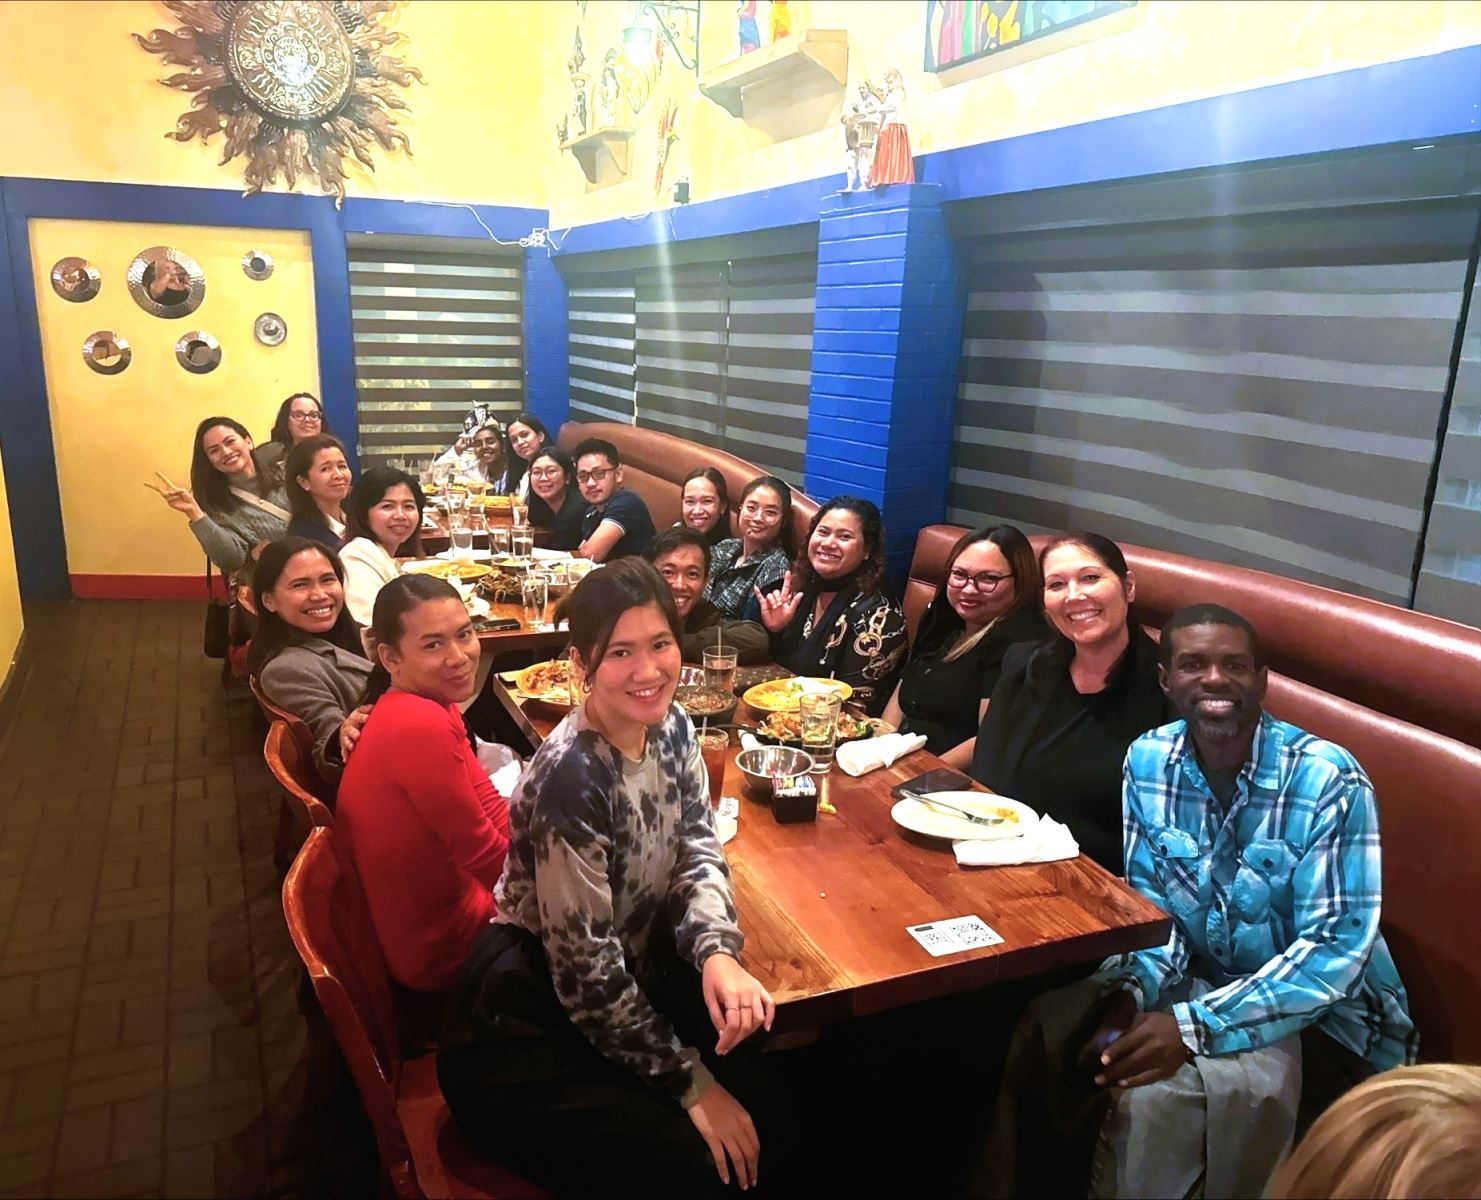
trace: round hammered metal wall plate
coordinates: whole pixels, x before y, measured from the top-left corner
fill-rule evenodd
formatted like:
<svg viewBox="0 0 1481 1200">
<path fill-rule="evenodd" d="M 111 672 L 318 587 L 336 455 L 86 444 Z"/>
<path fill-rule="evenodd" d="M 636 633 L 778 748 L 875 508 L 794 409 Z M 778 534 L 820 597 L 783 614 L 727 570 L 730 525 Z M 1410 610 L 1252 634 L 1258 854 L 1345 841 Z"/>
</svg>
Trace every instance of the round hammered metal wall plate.
<svg viewBox="0 0 1481 1200">
<path fill-rule="evenodd" d="M 272 275 L 274 268 L 274 262 L 270 254 L 264 251 L 254 249 L 247 252 L 241 260 L 242 268 L 247 277 L 255 281 L 264 281 Z"/>
<path fill-rule="evenodd" d="M 286 339 L 287 333 L 286 321 L 278 314 L 273 312 L 264 312 L 256 318 L 253 329 L 256 340 L 263 345 L 272 347 L 279 345 Z"/>
<path fill-rule="evenodd" d="M 190 373 L 199 374 L 209 373 L 219 365 L 222 355 L 220 345 L 211 334 L 202 330 L 196 330 L 184 334 L 175 344 L 175 356 L 182 367 Z"/>
<path fill-rule="evenodd" d="M 52 269 L 50 279 L 53 289 L 61 298 L 70 302 L 79 303 L 91 300 L 99 293 L 101 286 L 100 272 L 86 260 L 80 257 L 70 256 L 58 260 Z"/>
<path fill-rule="evenodd" d="M 157 246 L 142 251 L 130 264 L 127 277 L 128 288 L 135 301 L 149 314 L 169 319 L 177 319 L 193 313 L 205 298 L 205 282 L 202 269 L 192 258 L 171 247 Z"/>
<path fill-rule="evenodd" d="M 100 330 L 90 335 L 83 343 L 82 354 L 86 363 L 91 370 L 104 375 L 116 375 L 125 370 L 131 361 L 131 349 L 126 339 L 112 331 Z"/>
</svg>

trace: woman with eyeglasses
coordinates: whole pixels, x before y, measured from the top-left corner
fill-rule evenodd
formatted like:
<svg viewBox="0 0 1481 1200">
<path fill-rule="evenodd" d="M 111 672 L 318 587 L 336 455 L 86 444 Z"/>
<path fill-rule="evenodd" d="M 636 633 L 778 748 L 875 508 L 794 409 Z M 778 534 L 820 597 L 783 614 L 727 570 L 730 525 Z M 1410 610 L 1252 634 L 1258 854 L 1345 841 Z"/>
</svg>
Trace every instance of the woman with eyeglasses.
<svg viewBox="0 0 1481 1200">
<path fill-rule="evenodd" d="M 282 464 L 294 446 L 308 437 L 333 433 L 316 396 L 307 392 L 298 392 L 282 401 L 271 430 L 269 441 L 258 449 L 261 462 L 275 466 Z"/>
<path fill-rule="evenodd" d="M 792 557 L 791 533 L 792 515 L 791 490 L 785 482 L 774 476 L 763 475 L 749 481 L 743 489 L 736 523 L 740 536 L 724 540 L 712 546 L 710 572 L 704 597 L 728 620 L 759 620 L 759 608 L 754 596 L 757 588 L 764 594 L 779 588 Z"/>
<path fill-rule="evenodd" d="M 1040 581 L 1037 561 L 1029 540 L 1017 528 L 1004 525 L 968 532 L 956 543 L 948 557 L 944 582 L 923 614 L 913 651 L 883 718 L 903 731 L 926 735 L 928 750 L 962 771 L 970 765 L 977 732 L 1010 645 L 1041 640 L 1047 631 L 1039 610 Z"/>
<path fill-rule="evenodd" d="M 587 506 L 575 483 L 575 467 L 564 452 L 553 446 L 544 446 L 537 451 L 529 463 L 527 473 L 530 488 L 529 505 L 530 526 L 535 527 L 537 544 L 550 549 L 574 551 L 582 542 L 581 525 Z"/>
</svg>

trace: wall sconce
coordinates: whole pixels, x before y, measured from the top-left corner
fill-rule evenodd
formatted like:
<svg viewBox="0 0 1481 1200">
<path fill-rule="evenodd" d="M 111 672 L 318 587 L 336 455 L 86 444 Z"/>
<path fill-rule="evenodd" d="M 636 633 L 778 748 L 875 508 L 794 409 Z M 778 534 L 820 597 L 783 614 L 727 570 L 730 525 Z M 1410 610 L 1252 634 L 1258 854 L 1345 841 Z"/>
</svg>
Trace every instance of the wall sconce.
<svg viewBox="0 0 1481 1200">
<path fill-rule="evenodd" d="M 623 55 L 634 68 L 651 76 L 655 71 L 655 30 L 645 20 L 651 16 L 657 29 L 685 69 L 699 73 L 699 3 L 682 0 L 643 0 L 633 6 L 630 22 L 622 32 Z M 689 49 L 687 55 L 684 46 L 687 42 Z"/>
</svg>

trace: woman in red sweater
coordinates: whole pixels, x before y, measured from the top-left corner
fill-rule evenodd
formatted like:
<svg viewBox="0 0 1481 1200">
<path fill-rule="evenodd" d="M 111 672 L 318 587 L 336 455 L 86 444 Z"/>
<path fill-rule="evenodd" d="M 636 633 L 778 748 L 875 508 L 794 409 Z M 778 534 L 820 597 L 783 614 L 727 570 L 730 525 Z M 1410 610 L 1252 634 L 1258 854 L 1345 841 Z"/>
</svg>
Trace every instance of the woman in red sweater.
<svg viewBox="0 0 1481 1200">
<path fill-rule="evenodd" d="M 493 889 L 502 871 L 508 846 L 508 808 L 473 754 L 458 705 L 473 694 L 480 647 L 464 605 L 450 583 L 427 575 L 407 574 L 389 581 L 377 595 L 369 632 L 377 663 L 368 683 L 367 700 L 375 705 L 342 777 L 335 820 L 367 896 L 371 916 L 391 977 L 407 988 L 427 993 L 449 989 L 471 943 L 495 913 Z"/>
</svg>

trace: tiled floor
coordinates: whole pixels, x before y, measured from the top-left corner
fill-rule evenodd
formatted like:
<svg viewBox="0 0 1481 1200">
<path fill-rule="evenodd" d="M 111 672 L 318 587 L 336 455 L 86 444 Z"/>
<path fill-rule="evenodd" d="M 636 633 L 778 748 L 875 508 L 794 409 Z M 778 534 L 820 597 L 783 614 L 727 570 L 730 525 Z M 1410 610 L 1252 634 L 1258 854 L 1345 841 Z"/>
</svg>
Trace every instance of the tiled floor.
<svg viewBox="0 0 1481 1200">
<path fill-rule="evenodd" d="M 376 1190 L 374 1150 L 346 1071 L 317 1012 L 283 922 L 273 851 L 280 799 L 260 757 L 262 734 L 244 687 L 223 688 L 218 665 L 200 656 L 201 604 L 75 601 L 60 608 L 28 612 L 28 639 L 38 652 L 9 728 L 0 730 L 0 1196 L 180 1196 L 365 1195 Z"/>
</svg>

